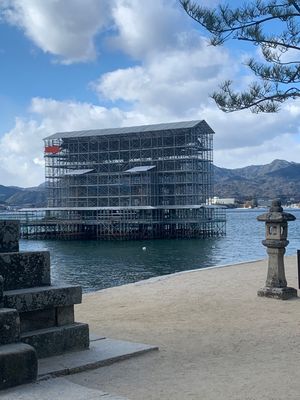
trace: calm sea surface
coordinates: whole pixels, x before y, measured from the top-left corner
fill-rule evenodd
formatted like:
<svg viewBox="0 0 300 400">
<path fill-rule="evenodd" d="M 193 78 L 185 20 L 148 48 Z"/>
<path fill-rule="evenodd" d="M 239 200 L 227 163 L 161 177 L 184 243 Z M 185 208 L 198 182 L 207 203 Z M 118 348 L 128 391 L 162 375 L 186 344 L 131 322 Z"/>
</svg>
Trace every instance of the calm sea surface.
<svg viewBox="0 0 300 400">
<path fill-rule="evenodd" d="M 52 282 L 78 284 L 82 285 L 84 292 L 88 292 L 133 282 L 152 277 L 193 269 L 204 268 L 245 261 L 266 258 L 266 252 L 260 241 L 264 238 L 264 223 L 256 222 L 256 216 L 266 211 L 264 210 L 227 210 L 227 237 L 213 239 L 133 241 L 117 242 L 85 241 L 44 241 L 22 240 L 20 244 L 21 250 L 27 251 L 32 250 L 47 250 L 51 251 L 52 275 Z M 297 221 L 289 223 L 289 237 L 290 243 L 287 249 L 287 255 L 295 254 L 297 249 L 300 249 L 300 210 L 287 210 L 297 216 Z M 141 248 L 146 247 L 146 252 Z"/>
</svg>

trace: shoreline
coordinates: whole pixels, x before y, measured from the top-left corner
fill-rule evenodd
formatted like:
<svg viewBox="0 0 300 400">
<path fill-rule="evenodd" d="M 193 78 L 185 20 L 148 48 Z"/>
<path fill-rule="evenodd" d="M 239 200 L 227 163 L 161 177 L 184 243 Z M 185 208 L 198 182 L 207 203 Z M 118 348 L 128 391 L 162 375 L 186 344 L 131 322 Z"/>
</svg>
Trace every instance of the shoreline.
<svg viewBox="0 0 300 400">
<path fill-rule="evenodd" d="M 226 268 L 238 266 L 245 264 L 250 264 L 265 261 L 267 259 L 255 259 L 257 260 L 252 260 L 239 262 L 234 264 L 225 264 L 207 267 L 193 269 L 162 275 L 155 276 L 137 281 L 135 282 L 127 283 L 119 285 L 101 289 L 93 291 L 82 293 L 83 297 L 108 290 L 121 287 L 128 286 L 141 285 L 145 285 L 157 282 L 174 276 L 203 271 L 210 270 Z M 288 257 L 295 257 L 296 255 L 285 256 Z"/>
</svg>

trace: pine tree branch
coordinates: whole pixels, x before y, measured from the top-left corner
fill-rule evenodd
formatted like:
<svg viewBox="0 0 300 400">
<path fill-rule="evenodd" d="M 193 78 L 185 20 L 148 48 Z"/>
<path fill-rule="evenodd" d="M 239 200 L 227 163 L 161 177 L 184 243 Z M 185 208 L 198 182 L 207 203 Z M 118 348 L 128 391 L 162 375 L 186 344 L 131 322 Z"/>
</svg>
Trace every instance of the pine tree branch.
<svg viewBox="0 0 300 400">
<path fill-rule="evenodd" d="M 247 0 L 243 6 L 232 9 L 229 4 L 219 5 L 215 9 L 211 9 L 197 5 L 193 0 L 179 0 L 188 15 L 212 34 L 211 45 L 221 45 L 231 39 L 252 43 L 255 46 L 260 47 L 264 60 L 263 62 L 257 62 L 253 59 L 248 61 L 247 65 L 257 78 L 257 82 L 250 85 L 247 91 L 236 93 L 231 90 L 231 81 L 224 82 L 220 92 L 215 92 L 212 96 L 220 109 L 226 112 L 230 112 L 249 108 L 254 112 L 277 112 L 280 104 L 289 99 L 295 99 L 300 97 L 300 61 L 297 60 L 298 56 L 291 59 L 300 49 L 300 26 L 299 22 L 300 12 L 300 0 L 282 0 L 279 4 L 279 0 Z"/>
<path fill-rule="evenodd" d="M 282 21 L 288 18 L 299 17 L 300 15 L 300 9 L 298 13 L 290 13 L 282 15 L 271 15 L 271 16 L 256 20 L 251 19 L 249 22 L 239 20 L 239 26 L 230 25 L 227 21 L 222 21 L 227 23 L 228 28 L 218 29 L 212 26 L 208 27 L 207 23 L 206 23 L 199 18 L 201 17 L 204 19 L 205 16 L 209 16 L 212 20 L 213 17 L 217 18 L 216 12 L 209 10 L 199 6 L 195 3 L 193 3 L 189 0 L 179 0 L 184 9 L 189 16 L 198 23 L 205 28 L 215 35 L 230 33 L 230 34 L 240 30 L 242 30 L 256 26 L 261 25 L 267 22 L 278 20 Z M 224 19 L 226 7 L 221 7 L 220 5 L 219 9 L 223 15 L 222 15 Z M 274 7 L 278 8 L 278 5 L 274 6 Z M 234 21 L 238 21 L 237 17 Z M 217 19 L 214 21 L 218 22 Z M 284 7 L 284 5 L 281 6 Z"/>
<path fill-rule="evenodd" d="M 300 5 L 298 5 L 296 1 L 291 0 L 290 2 L 299 13 L 300 13 Z"/>
<path fill-rule="evenodd" d="M 258 41 L 257 39 L 252 39 L 244 37 L 238 37 L 237 40 L 246 41 L 259 44 L 262 43 L 274 46 L 282 47 L 288 49 L 300 50 L 300 48 L 299 46 L 291 45 L 287 43 L 269 40 L 264 40 L 262 39 Z"/>
<path fill-rule="evenodd" d="M 226 82 L 221 89 L 221 92 L 216 92 L 211 96 L 215 101 L 220 109 L 225 112 L 228 113 L 240 110 L 251 109 L 251 111 L 255 113 L 262 112 L 275 112 L 279 110 L 279 106 L 275 103 L 282 103 L 290 98 L 294 99 L 296 98 L 300 98 L 300 90 L 296 87 L 292 87 L 281 93 L 277 92 L 273 94 L 269 95 L 264 94 L 260 93 L 253 94 L 253 96 L 248 92 L 246 92 L 239 94 L 232 92 L 230 86 L 232 82 Z M 254 87 L 255 90 L 259 87 Z"/>
<path fill-rule="evenodd" d="M 288 62 L 284 62 L 273 60 L 272 59 L 272 63 L 282 66 L 286 66 L 296 64 L 300 64 L 300 60 L 297 60 Z"/>
</svg>

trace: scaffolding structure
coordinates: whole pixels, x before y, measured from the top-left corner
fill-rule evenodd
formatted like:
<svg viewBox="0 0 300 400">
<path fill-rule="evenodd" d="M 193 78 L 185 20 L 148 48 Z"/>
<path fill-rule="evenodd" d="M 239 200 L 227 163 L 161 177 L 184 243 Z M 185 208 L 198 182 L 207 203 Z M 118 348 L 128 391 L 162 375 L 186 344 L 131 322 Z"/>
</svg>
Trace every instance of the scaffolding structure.
<svg viewBox="0 0 300 400">
<path fill-rule="evenodd" d="M 223 209 L 207 205 L 208 200 L 213 197 L 212 179 L 213 132 L 206 121 L 194 121 L 121 128 L 57 133 L 45 139 L 46 184 L 48 199 L 48 207 L 44 209 L 31 209 L 23 210 L 27 216 L 22 229 L 23 238 L 64 238 L 125 239 L 182 238 L 222 236 L 225 232 L 225 214 Z"/>
</svg>

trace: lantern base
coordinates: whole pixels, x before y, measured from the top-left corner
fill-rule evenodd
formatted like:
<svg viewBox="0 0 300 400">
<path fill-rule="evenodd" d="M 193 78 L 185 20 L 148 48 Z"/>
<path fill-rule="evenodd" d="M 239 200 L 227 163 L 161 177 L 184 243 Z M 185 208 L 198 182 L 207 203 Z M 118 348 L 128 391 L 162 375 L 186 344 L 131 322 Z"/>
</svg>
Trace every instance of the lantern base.
<svg viewBox="0 0 300 400">
<path fill-rule="evenodd" d="M 257 295 L 261 297 L 266 297 L 278 299 L 282 300 L 286 300 L 288 299 L 297 297 L 297 291 L 295 288 L 289 287 L 280 288 L 276 287 L 265 287 L 259 290 L 258 289 Z"/>
</svg>

